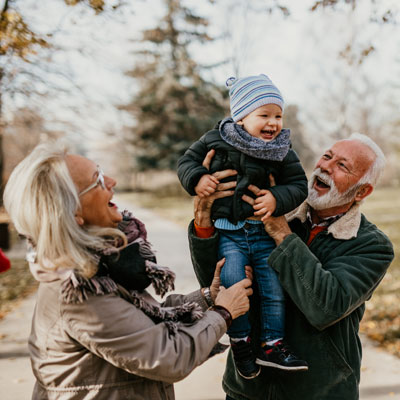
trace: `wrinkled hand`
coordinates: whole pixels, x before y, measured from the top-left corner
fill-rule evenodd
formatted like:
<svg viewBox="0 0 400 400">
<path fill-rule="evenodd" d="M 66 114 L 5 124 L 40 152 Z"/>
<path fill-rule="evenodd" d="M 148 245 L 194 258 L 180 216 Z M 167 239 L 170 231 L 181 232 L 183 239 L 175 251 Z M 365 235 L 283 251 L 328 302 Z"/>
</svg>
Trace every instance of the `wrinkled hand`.
<svg viewBox="0 0 400 400">
<path fill-rule="evenodd" d="M 221 281 L 220 277 L 221 271 L 226 259 L 224 258 L 223 258 L 217 262 L 216 267 L 214 274 L 213 280 L 210 286 L 210 292 L 212 299 L 215 303 L 217 296 L 220 290 L 221 285 Z M 252 282 L 253 278 L 253 269 L 249 266 L 245 266 L 245 272 L 247 279 L 251 280 Z"/>
<path fill-rule="evenodd" d="M 217 262 L 216 267 L 211 285 L 210 286 L 210 292 L 212 299 L 215 303 L 216 298 L 219 292 L 221 284 L 220 273 L 221 275 L 221 270 L 225 262 L 225 258 L 223 258 Z"/>
<path fill-rule="evenodd" d="M 249 309 L 249 296 L 253 295 L 253 290 L 251 288 L 252 281 L 246 278 L 238 282 L 227 289 L 221 287 L 214 304 L 222 306 L 227 309 L 230 313 L 233 319 L 234 319 L 246 313 Z"/>
<path fill-rule="evenodd" d="M 235 190 L 231 190 L 236 186 L 235 180 L 230 182 L 216 184 L 215 192 L 207 196 L 202 197 L 196 196 L 194 200 L 194 207 L 195 221 L 198 226 L 205 227 L 209 227 L 213 226 L 211 219 L 211 209 L 214 202 L 217 199 L 233 195 Z M 237 174 L 236 170 L 228 169 L 229 170 L 218 171 L 210 175 L 219 182 L 223 179 Z M 215 150 L 210 150 L 207 154 L 202 164 L 205 168 L 210 169 L 211 161 L 215 154 Z"/>
<path fill-rule="evenodd" d="M 248 279 L 253 280 L 253 270 L 251 266 L 245 266 L 245 274 Z"/>
</svg>

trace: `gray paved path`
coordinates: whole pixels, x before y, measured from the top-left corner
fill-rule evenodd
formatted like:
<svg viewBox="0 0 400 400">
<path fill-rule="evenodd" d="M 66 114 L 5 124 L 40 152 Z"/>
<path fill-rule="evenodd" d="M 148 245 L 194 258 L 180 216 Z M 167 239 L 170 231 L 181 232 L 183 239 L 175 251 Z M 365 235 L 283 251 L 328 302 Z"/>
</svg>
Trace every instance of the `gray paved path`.
<svg viewBox="0 0 400 400">
<path fill-rule="evenodd" d="M 4 319 L 0 323 L 0 400 L 23 400 L 30 399 L 34 378 L 31 371 L 27 347 L 27 339 L 30 329 L 30 322 L 35 302 L 35 296 L 31 296 L 20 303 L 18 307 Z M 191 266 L 186 235 L 186 231 L 180 227 L 163 220 L 146 210 L 135 209 L 135 215 L 146 223 L 149 234 L 149 239 L 157 251 L 158 262 L 162 265 L 171 266 L 177 273 L 176 292 L 187 293 L 197 288 L 196 281 Z M 363 338 L 364 348 L 364 354 L 362 370 L 361 400 L 400 400 L 400 360 L 378 349 L 370 342 Z M 221 380 L 224 368 L 225 355 L 220 355 L 207 362 L 195 370 L 189 377 L 175 385 L 177 400 L 223 400 L 225 396 L 221 388 Z"/>
</svg>

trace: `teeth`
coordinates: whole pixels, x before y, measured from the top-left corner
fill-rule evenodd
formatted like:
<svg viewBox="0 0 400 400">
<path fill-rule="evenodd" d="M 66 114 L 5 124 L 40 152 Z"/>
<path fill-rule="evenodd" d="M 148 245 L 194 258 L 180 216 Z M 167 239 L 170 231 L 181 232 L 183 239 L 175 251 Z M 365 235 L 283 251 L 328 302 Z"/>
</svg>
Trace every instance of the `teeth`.
<svg viewBox="0 0 400 400">
<path fill-rule="evenodd" d="M 329 187 L 330 187 L 329 183 L 325 182 L 324 180 L 319 177 L 316 177 L 317 182 L 319 181 L 321 183 Z"/>
</svg>

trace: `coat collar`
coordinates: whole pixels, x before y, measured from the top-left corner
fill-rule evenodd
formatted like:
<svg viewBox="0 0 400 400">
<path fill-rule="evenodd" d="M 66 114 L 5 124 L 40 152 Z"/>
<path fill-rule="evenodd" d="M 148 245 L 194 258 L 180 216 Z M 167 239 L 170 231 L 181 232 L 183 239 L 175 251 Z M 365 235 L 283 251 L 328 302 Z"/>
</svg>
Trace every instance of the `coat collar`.
<svg viewBox="0 0 400 400">
<path fill-rule="evenodd" d="M 357 236 L 358 231 L 361 223 L 361 219 L 360 204 L 356 203 L 340 218 L 328 227 L 327 231 L 332 234 L 334 238 L 344 240 L 348 240 Z M 299 219 L 303 224 L 307 218 L 307 212 L 310 207 L 307 202 L 303 202 L 298 208 L 287 214 L 286 213 L 286 218 L 289 222 L 295 219 Z"/>
</svg>

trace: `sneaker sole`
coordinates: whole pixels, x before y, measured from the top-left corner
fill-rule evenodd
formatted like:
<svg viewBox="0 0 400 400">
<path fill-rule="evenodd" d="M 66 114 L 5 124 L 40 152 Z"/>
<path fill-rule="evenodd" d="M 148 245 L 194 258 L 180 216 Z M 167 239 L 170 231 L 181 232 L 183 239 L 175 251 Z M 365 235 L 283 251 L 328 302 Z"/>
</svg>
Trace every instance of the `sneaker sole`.
<svg viewBox="0 0 400 400">
<path fill-rule="evenodd" d="M 260 374 L 261 370 L 261 369 L 260 367 L 258 371 L 254 376 L 248 377 L 249 376 L 244 376 L 244 375 L 240 373 L 240 372 L 236 367 L 236 370 L 241 377 L 245 379 L 250 380 L 255 378 Z"/>
<path fill-rule="evenodd" d="M 306 371 L 308 370 L 308 366 L 295 366 L 289 367 L 283 366 L 279 364 L 274 363 L 265 361 L 257 358 L 255 362 L 256 362 L 256 364 L 268 367 L 289 371 Z"/>
</svg>

